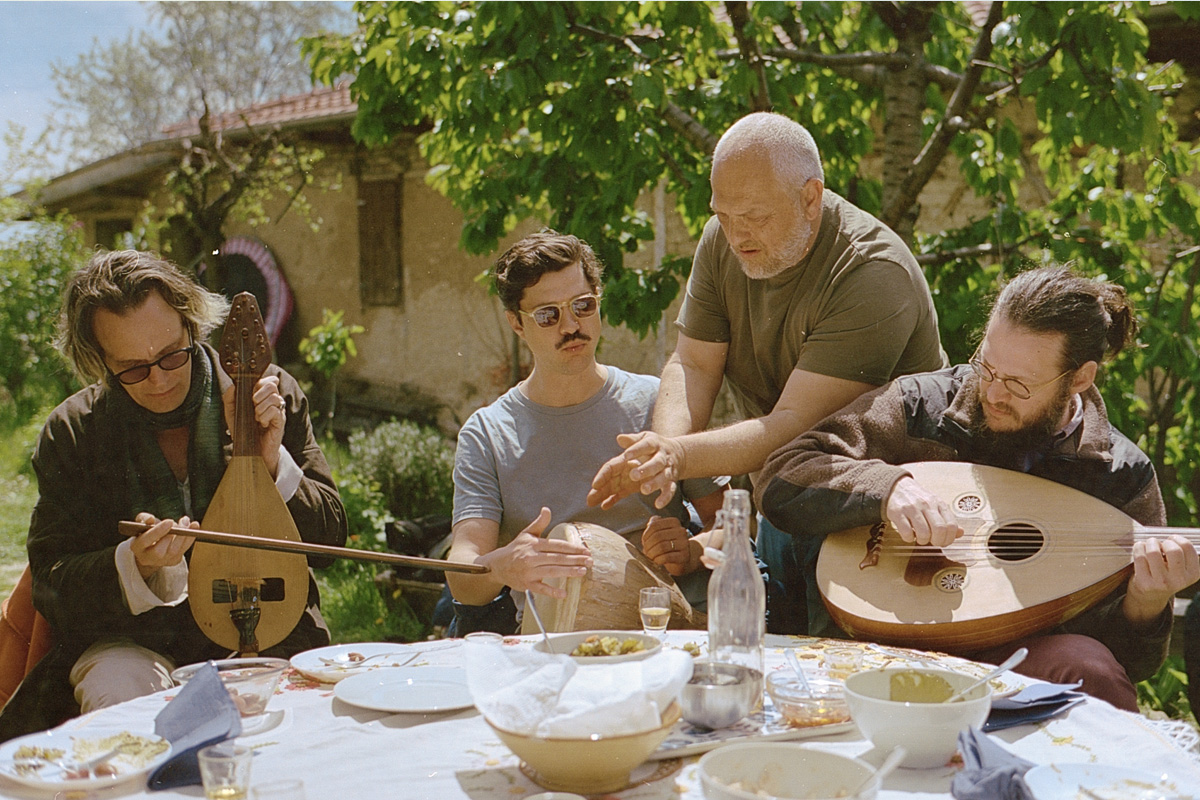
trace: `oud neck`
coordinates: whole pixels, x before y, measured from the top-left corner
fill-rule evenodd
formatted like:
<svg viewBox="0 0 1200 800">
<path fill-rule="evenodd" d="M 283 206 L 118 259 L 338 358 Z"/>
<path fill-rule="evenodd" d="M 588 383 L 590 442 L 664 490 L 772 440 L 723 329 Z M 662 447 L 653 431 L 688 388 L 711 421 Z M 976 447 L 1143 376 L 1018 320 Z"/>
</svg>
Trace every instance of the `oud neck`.
<svg viewBox="0 0 1200 800">
<path fill-rule="evenodd" d="M 1173 535 L 1177 535 L 1182 536 L 1190 541 L 1194 545 L 1200 548 L 1200 528 L 1162 527 L 1152 527 L 1142 526 L 1135 532 L 1135 539 L 1161 538 Z"/>
</svg>

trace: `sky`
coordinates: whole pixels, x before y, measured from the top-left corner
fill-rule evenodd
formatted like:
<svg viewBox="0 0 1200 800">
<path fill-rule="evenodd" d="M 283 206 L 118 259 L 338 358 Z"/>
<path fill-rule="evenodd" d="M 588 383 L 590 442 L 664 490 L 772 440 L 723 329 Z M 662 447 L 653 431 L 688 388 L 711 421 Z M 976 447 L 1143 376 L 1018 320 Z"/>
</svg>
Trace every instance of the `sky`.
<svg viewBox="0 0 1200 800">
<path fill-rule="evenodd" d="M 0 132 L 7 131 L 10 120 L 26 128 L 26 142 L 32 140 L 46 127 L 46 116 L 52 112 L 51 100 L 56 96 L 51 78 L 51 63 L 56 61 L 70 64 L 91 48 L 95 39 L 105 42 L 125 38 L 129 31 L 147 27 L 148 6 L 135 1 L 111 2 L 96 0 L 2 0 L 0 4 Z M 9 154 L 0 141 L 0 165 Z"/>
</svg>

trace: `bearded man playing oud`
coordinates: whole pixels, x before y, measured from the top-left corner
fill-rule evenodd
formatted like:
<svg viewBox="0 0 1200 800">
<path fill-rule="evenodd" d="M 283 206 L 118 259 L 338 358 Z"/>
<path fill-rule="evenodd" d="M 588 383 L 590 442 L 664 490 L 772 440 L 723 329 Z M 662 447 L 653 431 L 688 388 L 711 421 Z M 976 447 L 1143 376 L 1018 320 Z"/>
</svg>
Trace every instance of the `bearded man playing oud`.
<svg viewBox="0 0 1200 800">
<path fill-rule="evenodd" d="M 772 455 L 764 467 L 757 495 L 761 510 L 778 528 L 799 537 L 819 537 L 846 529 L 889 521 L 905 542 L 946 548 L 965 533 L 948 503 L 916 481 L 903 464 L 924 461 L 960 461 L 1015 470 L 1063 484 L 1103 500 L 1145 526 L 1165 525 L 1165 510 L 1152 463 L 1131 441 L 1111 426 L 1094 382 L 1102 360 L 1121 351 L 1136 333 L 1136 323 L 1123 290 L 1114 284 L 1083 278 L 1063 268 L 1049 267 L 1023 272 L 1004 288 L 992 311 L 981 344 L 969 364 L 927 374 L 907 376 L 860 398 Z M 1082 682 L 1082 690 L 1125 710 L 1137 711 L 1135 682 L 1152 676 L 1164 660 L 1172 624 L 1174 593 L 1200 579 L 1200 559 L 1189 540 L 1175 535 L 1141 540 L 1132 544 L 1133 576 L 1091 609 L 1044 633 L 971 654 L 977 660 L 998 664 L 1022 645 L 1031 651 L 1018 672 L 1057 683 Z M 824 608 L 809 606 L 814 635 L 837 635 Z"/>
<path fill-rule="evenodd" d="M 824 173 L 816 143 L 803 125 L 777 114 L 753 113 L 737 121 L 721 138 L 714 151 L 711 178 L 713 213 L 698 245 L 678 321 L 678 345 L 664 368 L 650 432 L 623 436 L 618 439 L 625 451 L 597 472 L 589 502 L 605 506 L 631 493 L 655 494 L 661 507 L 673 493 L 677 480 L 714 475 L 756 473 L 770 453 L 858 396 L 898 376 L 945 367 L 931 295 L 918 263 L 898 236 L 874 217 L 824 188 Z M 807 617 L 802 554 L 794 552 L 793 541 L 760 518 L 756 548 L 768 568 L 767 627 L 774 633 L 804 633 Z M 728 380 L 744 420 L 722 428 L 706 431 L 722 381 Z"/>
</svg>

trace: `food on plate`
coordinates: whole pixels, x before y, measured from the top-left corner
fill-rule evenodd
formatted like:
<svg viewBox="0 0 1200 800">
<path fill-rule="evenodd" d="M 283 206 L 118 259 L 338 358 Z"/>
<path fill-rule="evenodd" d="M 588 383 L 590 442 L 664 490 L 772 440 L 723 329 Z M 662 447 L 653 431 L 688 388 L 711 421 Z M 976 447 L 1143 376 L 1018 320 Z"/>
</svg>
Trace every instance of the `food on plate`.
<svg viewBox="0 0 1200 800">
<path fill-rule="evenodd" d="M 754 796 L 767 798 L 786 797 L 790 800 L 801 800 L 818 799 L 827 797 L 838 798 L 850 797 L 850 790 L 844 787 L 831 794 L 824 792 L 818 794 L 782 794 L 788 790 L 781 786 L 781 782 L 778 777 L 770 774 L 772 768 L 766 768 L 763 772 L 758 781 L 749 781 L 743 780 L 730 783 L 721 783 L 729 788 L 748 793 Z"/>
<path fill-rule="evenodd" d="M 633 638 L 628 638 L 623 640 L 610 636 L 591 635 L 577 646 L 569 655 L 576 656 L 615 656 L 638 652 L 645 650 L 643 642 Z"/>
<path fill-rule="evenodd" d="M 138 735 L 128 731 L 122 731 L 116 734 L 99 738 L 76 738 L 72 754 L 73 758 L 79 761 L 85 761 L 116 748 L 119 753 L 111 760 L 137 768 L 144 767 L 169 748 L 168 741 L 159 737 L 147 737 Z"/>
<path fill-rule="evenodd" d="M 694 658 L 699 658 L 701 655 L 701 651 L 699 646 L 697 643 L 689 641 L 682 645 L 682 649 L 689 653 Z"/>
<path fill-rule="evenodd" d="M 891 675 L 889 700 L 900 702 L 929 703 L 943 703 L 955 693 L 950 683 L 941 676 L 918 670 L 901 670 Z"/>
</svg>

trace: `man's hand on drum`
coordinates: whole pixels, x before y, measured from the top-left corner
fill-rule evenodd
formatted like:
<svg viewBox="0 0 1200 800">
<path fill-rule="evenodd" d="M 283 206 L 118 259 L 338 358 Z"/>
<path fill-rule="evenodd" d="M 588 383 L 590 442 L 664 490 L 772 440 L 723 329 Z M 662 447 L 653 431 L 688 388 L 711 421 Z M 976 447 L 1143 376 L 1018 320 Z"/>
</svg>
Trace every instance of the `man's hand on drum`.
<svg viewBox="0 0 1200 800">
<path fill-rule="evenodd" d="M 625 449 L 623 453 L 607 461 L 596 474 L 587 497 L 587 504 L 608 509 L 624 498 L 639 492 L 646 495 L 659 494 L 654 502 L 655 508 L 664 509 L 676 492 L 676 476 L 681 475 L 684 465 L 684 450 L 677 440 L 648 431 L 643 433 L 617 435 L 617 444 Z"/>
<path fill-rule="evenodd" d="M 680 521 L 674 517 L 665 517 L 651 516 L 642 534 L 642 549 L 645 555 L 673 576 L 685 575 L 699 568 L 703 545 L 692 539 Z"/>
<path fill-rule="evenodd" d="M 964 531 L 952 509 L 945 501 L 923 487 L 909 475 L 896 482 L 887 502 L 886 511 L 887 521 L 891 523 L 905 542 L 938 547 L 946 547 L 963 535 Z"/>
<path fill-rule="evenodd" d="M 1162 538 L 1150 538 L 1134 542 L 1132 549 L 1134 572 L 1128 583 L 1123 608 L 1126 619 L 1136 624 L 1150 623 L 1157 620 L 1177 592 L 1200 580 L 1200 558 L 1194 545 L 1182 535 L 1172 535 Z"/>
<path fill-rule="evenodd" d="M 515 592 L 529 591 L 560 599 L 566 598 L 566 590 L 545 582 L 552 578 L 583 577 L 592 565 L 590 551 L 583 545 L 556 539 L 548 539 L 540 537 L 552 519 L 550 509 L 543 507 L 538 517 L 507 545 L 481 556 L 476 563 L 488 566 L 494 576 Z"/>
<path fill-rule="evenodd" d="M 177 523 L 171 519 L 159 520 L 150 513 L 142 512 L 135 517 L 136 522 L 153 526 L 131 540 L 130 548 L 142 578 L 147 579 L 160 569 L 178 564 L 195 541 L 193 537 L 171 533 L 172 527 L 199 528 L 199 523 L 183 515 Z"/>
<path fill-rule="evenodd" d="M 255 419 L 262 429 L 259 439 L 260 452 L 273 478 L 277 474 L 279 460 L 279 452 L 283 437 L 286 418 L 285 408 L 286 402 L 279 390 L 279 377 L 273 375 L 259 379 L 255 385 L 252 397 Z M 222 399 L 227 426 L 233 431 L 235 415 L 235 386 L 231 383 L 223 390 Z"/>
</svg>

